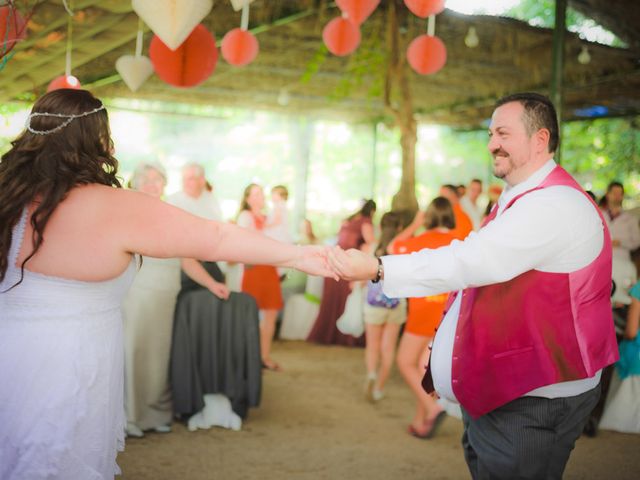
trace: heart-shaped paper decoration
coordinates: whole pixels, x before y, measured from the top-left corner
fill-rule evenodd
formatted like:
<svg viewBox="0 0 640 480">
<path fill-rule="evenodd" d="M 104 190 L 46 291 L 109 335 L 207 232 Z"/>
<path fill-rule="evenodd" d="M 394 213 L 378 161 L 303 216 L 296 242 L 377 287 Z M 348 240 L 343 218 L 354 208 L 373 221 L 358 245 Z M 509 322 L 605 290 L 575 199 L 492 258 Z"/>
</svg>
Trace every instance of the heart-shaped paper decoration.
<svg viewBox="0 0 640 480">
<path fill-rule="evenodd" d="M 231 0 L 232 8 L 233 6 L 234 11 L 238 11 L 242 9 L 245 4 L 250 4 L 255 0 Z"/>
<path fill-rule="evenodd" d="M 176 50 L 184 41 L 205 16 L 209 13 L 213 5 L 213 0 L 183 0 L 179 2 L 175 0 L 132 0 L 132 8 L 139 16 L 162 41 L 168 47 L 172 50 Z"/>
<path fill-rule="evenodd" d="M 127 86 L 134 92 L 138 90 L 143 83 L 147 80 L 154 70 L 151 61 L 148 57 L 144 56 L 124 55 L 117 59 L 115 66 L 118 72 Z"/>
</svg>

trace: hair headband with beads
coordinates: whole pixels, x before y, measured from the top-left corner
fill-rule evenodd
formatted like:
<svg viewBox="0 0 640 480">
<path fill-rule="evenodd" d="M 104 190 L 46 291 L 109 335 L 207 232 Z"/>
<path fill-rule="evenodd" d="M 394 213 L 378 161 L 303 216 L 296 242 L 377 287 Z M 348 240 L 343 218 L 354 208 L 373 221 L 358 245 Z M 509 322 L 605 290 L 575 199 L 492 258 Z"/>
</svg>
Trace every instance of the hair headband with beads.
<svg viewBox="0 0 640 480">
<path fill-rule="evenodd" d="M 29 115 L 26 122 L 26 129 L 33 134 L 42 135 L 47 135 L 59 131 L 71 123 L 74 119 L 84 117 L 105 109 L 104 104 L 92 110 L 84 112 L 80 114 L 63 114 L 43 112 L 34 112 Z M 37 130 L 31 127 L 31 121 L 33 117 L 52 117 L 65 119 L 60 125 L 48 130 Z"/>
</svg>

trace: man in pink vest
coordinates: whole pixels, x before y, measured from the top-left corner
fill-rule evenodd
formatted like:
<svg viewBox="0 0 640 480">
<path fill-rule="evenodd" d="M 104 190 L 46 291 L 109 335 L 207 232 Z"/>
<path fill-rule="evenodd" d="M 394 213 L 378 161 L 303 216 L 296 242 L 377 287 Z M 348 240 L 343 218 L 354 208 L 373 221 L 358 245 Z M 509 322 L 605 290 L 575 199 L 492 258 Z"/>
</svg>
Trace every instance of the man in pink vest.
<svg viewBox="0 0 640 480">
<path fill-rule="evenodd" d="M 465 430 L 462 441 L 467 462 L 473 478 L 530 479 L 561 478 L 569 455 L 600 395 L 600 370 L 617 360 L 618 354 L 611 313 L 611 243 L 605 222 L 598 208 L 569 174 L 554 162 L 553 156 L 560 143 L 555 109 L 549 99 L 533 92 L 508 96 L 497 102 L 489 130 L 489 150 L 493 158 L 493 173 L 506 182 L 505 190 L 481 230 L 440 249 L 374 259 L 354 250 L 333 249 L 330 259 L 333 268 L 346 280 L 384 279 L 384 293 L 390 297 L 416 297 L 454 291 L 433 343 L 430 363 L 423 384 L 426 389 L 461 405 Z M 439 424 L 434 417 L 432 429 Z"/>
</svg>

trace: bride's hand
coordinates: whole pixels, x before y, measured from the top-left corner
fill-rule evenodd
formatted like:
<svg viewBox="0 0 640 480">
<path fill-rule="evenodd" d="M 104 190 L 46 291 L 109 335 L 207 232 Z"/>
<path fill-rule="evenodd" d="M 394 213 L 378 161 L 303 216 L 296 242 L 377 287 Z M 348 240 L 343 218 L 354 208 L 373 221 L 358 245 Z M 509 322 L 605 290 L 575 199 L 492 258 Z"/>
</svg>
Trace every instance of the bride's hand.
<svg viewBox="0 0 640 480">
<path fill-rule="evenodd" d="M 349 281 L 370 280 L 375 278 L 378 270 L 378 262 L 376 258 L 372 256 L 355 249 L 350 249 L 346 251 L 339 247 L 333 247 L 329 253 L 329 266 L 342 278 Z"/>
<path fill-rule="evenodd" d="M 339 280 L 339 278 L 334 270 L 329 265 L 327 257 L 330 247 L 317 245 L 308 245 L 306 246 L 299 246 L 300 253 L 293 266 L 296 269 L 308 274 L 334 278 L 335 280 Z"/>
</svg>

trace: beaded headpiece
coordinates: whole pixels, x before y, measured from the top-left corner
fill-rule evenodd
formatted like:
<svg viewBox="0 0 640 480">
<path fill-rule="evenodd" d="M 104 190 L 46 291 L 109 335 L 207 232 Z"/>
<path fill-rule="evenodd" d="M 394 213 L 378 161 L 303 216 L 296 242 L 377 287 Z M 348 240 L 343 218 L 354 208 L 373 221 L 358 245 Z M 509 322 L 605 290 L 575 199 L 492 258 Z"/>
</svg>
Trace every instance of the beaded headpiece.
<svg viewBox="0 0 640 480">
<path fill-rule="evenodd" d="M 78 114 L 63 114 L 43 112 L 34 112 L 29 115 L 26 121 L 26 129 L 33 134 L 42 135 L 47 135 L 59 131 L 71 123 L 74 119 L 84 117 L 105 109 L 104 104 L 94 109 Z M 61 124 L 51 129 L 45 130 L 36 130 L 31 127 L 31 120 L 35 117 L 53 117 L 62 119 L 66 119 Z"/>
</svg>

